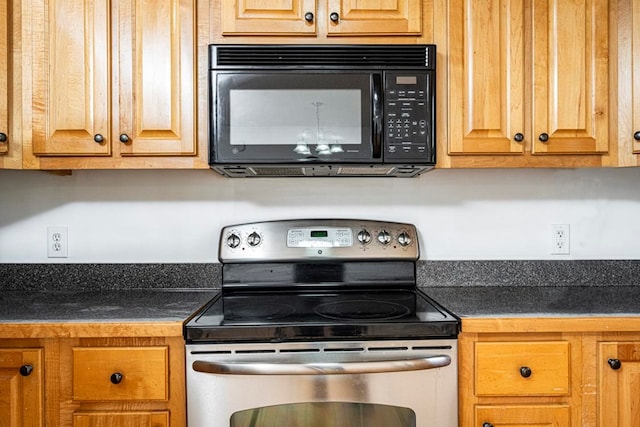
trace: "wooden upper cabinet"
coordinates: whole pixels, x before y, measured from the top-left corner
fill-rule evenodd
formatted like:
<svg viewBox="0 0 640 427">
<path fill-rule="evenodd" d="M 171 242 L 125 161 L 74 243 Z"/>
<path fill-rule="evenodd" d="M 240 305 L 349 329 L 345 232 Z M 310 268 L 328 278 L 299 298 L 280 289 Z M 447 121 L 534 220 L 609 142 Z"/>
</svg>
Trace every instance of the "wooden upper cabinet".
<svg viewBox="0 0 640 427">
<path fill-rule="evenodd" d="M 109 81 L 109 54 L 108 0 L 88 2 L 81 0 L 46 0 L 32 4 L 33 20 L 32 25 L 33 39 L 33 153 L 44 155 L 111 155 L 109 128 L 110 90 Z"/>
<path fill-rule="evenodd" d="M 608 51 L 608 0 L 565 1 L 561 0 L 534 1 L 490 0 L 482 3 L 471 0 L 450 0 L 449 15 L 450 78 L 449 87 L 449 154 L 592 154 L 608 152 L 608 104 L 609 88 Z"/>
<path fill-rule="evenodd" d="M 277 35 L 316 35 L 317 8 L 315 0 L 237 0 L 233 1 L 220 1 L 222 17 L 222 35 L 256 35 L 260 34 Z"/>
<path fill-rule="evenodd" d="M 8 83 L 9 61 L 9 46 L 8 42 L 9 30 L 9 25 L 8 2 L 3 0 L 0 4 L 0 154 L 8 153 L 9 123 L 8 119 L 9 115 L 8 106 L 9 87 Z"/>
<path fill-rule="evenodd" d="M 0 425 L 4 427 L 20 427 L 24 426 L 37 427 L 43 425 L 43 349 L 30 349 L 8 348 L 0 350 Z"/>
<path fill-rule="evenodd" d="M 422 30 L 422 0 L 327 0 L 326 16 L 327 20 L 327 32 L 328 36 L 351 35 L 420 35 Z"/>
<path fill-rule="evenodd" d="M 598 389 L 598 425 L 612 427 L 634 426 L 640 424 L 640 342 L 628 341 L 630 342 L 600 342 L 598 348 L 598 376 L 599 380 Z"/>
<path fill-rule="evenodd" d="M 193 2 L 184 0 L 97 0 L 90 2 L 82 0 L 33 0 L 33 153 L 39 155 L 54 156 L 167 155 L 192 155 L 196 152 L 195 131 L 195 12 Z"/>
<path fill-rule="evenodd" d="M 194 2 L 187 0 L 120 0 L 115 3 L 119 43 L 117 53 L 118 86 L 117 91 L 117 116 L 114 127 L 121 155 L 191 155 L 196 153 L 195 40 L 195 17 Z"/>
<path fill-rule="evenodd" d="M 236 0 L 220 2 L 222 21 L 222 35 L 269 35 L 316 36 L 320 27 L 322 27 L 322 33 L 331 36 L 352 35 L 356 36 L 371 35 L 376 36 L 399 35 L 419 35 L 422 31 L 422 0 Z"/>
<path fill-rule="evenodd" d="M 110 110 L 109 28 L 108 0 L 87 1 L 82 0 L 46 0 L 32 3 L 33 47 L 33 153 L 43 155 L 111 155 Z"/>
<path fill-rule="evenodd" d="M 604 153 L 608 151 L 608 108 L 609 80 L 608 51 L 608 11 L 609 5 L 607 0 L 589 0 L 579 1 L 549 0 L 545 1 L 532 1 L 533 31 L 533 136 L 532 153 Z"/>
<path fill-rule="evenodd" d="M 525 114 L 524 105 L 525 97 L 524 74 L 524 6 L 521 0 L 494 0 L 483 2 L 481 7 L 475 0 L 452 0 L 450 6 L 451 19 L 450 38 L 451 51 L 449 112 L 450 132 L 449 152 L 453 154 L 492 153 L 524 153 Z"/>
</svg>

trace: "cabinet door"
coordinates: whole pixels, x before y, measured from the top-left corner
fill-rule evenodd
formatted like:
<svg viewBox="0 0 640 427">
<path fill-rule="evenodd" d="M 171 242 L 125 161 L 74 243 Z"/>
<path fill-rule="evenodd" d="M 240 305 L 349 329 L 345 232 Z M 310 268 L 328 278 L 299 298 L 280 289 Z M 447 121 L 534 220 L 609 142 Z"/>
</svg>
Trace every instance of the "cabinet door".
<svg viewBox="0 0 640 427">
<path fill-rule="evenodd" d="M 138 427 L 142 426 L 151 427 L 169 427 L 169 412 L 133 412 L 129 413 L 105 412 L 92 412 L 90 413 L 75 413 L 73 417 L 73 427 Z"/>
<path fill-rule="evenodd" d="M 108 28 L 109 16 L 109 0 L 43 0 L 32 2 L 33 56 L 33 153 L 39 155 L 109 155 L 111 151 L 109 126 L 110 96 L 109 77 L 110 73 Z"/>
<path fill-rule="evenodd" d="M 608 58 L 608 0 L 567 1 L 559 0 L 532 1 L 533 27 L 533 139 L 532 152 L 537 154 L 548 153 L 603 153 L 608 151 L 608 95 L 609 81 Z"/>
<path fill-rule="evenodd" d="M 316 0 L 236 0 L 219 2 L 222 15 L 222 35 L 316 35 Z"/>
<path fill-rule="evenodd" d="M 192 155 L 196 153 L 195 126 L 197 114 L 195 96 L 196 89 L 195 62 L 195 2 L 188 0 L 123 0 L 113 3 L 116 7 L 118 47 L 118 74 L 117 103 L 118 117 L 114 124 L 113 133 L 121 155 Z"/>
<path fill-rule="evenodd" d="M 9 47 L 8 42 L 9 26 L 8 5 L 7 0 L 0 2 L 0 154 L 8 152 L 8 135 L 9 131 L 8 114 L 8 90 L 9 92 L 8 79 Z"/>
<path fill-rule="evenodd" d="M 4 427 L 19 427 L 26 426 L 35 427 L 43 425 L 42 413 L 43 409 L 42 360 L 42 349 L 0 349 L 0 425 Z"/>
<path fill-rule="evenodd" d="M 598 351 L 598 376 L 599 380 L 598 399 L 598 425 L 610 427 L 636 426 L 640 425 L 640 342 L 608 342 L 599 344 Z"/>
<path fill-rule="evenodd" d="M 422 30 L 422 0 L 327 0 L 326 22 L 328 36 L 337 35 L 420 35 Z"/>
<path fill-rule="evenodd" d="M 524 110 L 525 90 L 524 86 L 523 13 L 523 2 L 518 0 L 491 0 L 480 4 L 473 0 L 451 0 L 450 5 L 450 55 L 449 140 L 449 154 L 499 154 L 524 153 Z"/>
<path fill-rule="evenodd" d="M 509 427 L 523 427 L 527 426 L 538 427 L 570 427 L 570 410 L 568 406 L 564 405 L 502 405 L 498 406 L 477 406 L 475 412 L 475 421 L 474 426 L 490 425 L 494 427 L 508 426 Z"/>
<path fill-rule="evenodd" d="M 640 3 L 634 0 L 632 3 L 632 75 L 632 122 L 633 126 L 632 130 L 634 134 L 633 137 L 633 153 L 640 153 Z"/>
</svg>

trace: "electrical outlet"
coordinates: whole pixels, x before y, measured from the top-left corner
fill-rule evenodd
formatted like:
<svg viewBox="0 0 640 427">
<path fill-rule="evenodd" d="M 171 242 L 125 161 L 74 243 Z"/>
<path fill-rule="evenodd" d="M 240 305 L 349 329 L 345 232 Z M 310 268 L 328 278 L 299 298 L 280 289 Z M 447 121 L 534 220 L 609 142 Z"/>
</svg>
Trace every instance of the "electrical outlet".
<svg viewBox="0 0 640 427">
<path fill-rule="evenodd" d="M 551 254 L 558 255 L 565 255 L 570 253 L 570 234 L 569 232 L 570 228 L 569 224 L 552 224 L 552 243 Z"/>
<path fill-rule="evenodd" d="M 47 256 L 50 258 L 68 258 L 68 228 L 63 226 L 53 226 L 51 227 L 47 227 Z"/>
</svg>

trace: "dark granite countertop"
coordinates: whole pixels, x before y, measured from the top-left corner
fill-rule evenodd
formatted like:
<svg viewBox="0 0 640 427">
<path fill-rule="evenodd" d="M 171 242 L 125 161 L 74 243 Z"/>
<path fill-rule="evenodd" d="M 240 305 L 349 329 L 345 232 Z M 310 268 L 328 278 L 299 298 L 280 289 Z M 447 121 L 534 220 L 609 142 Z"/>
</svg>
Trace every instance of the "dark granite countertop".
<svg viewBox="0 0 640 427">
<path fill-rule="evenodd" d="M 0 264 L 0 323 L 168 321 L 184 321 L 211 298 L 220 289 L 220 264 Z M 485 317 L 640 316 L 640 260 L 589 260 L 585 261 L 420 261 L 417 268 L 418 284 L 432 298 L 460 317 Z"/>
<path fill-rule="evenodd" d="M 0 264 L 0 323 L 110 322 L 183 321 L 210 300 L 220 287 L 220 264 Z"/>
<path fill-rule="evenodd" d="M 567 317 L 585 317 L 640 316 L 640 286 L 574 286 L 459 286 L 422 288 L 428 295 L 443 306 L 460 317 Z"/>
<path fill-rule="evenodd" d="M 118 289 L 116 290 L 85 290 L 67 291 L 57 290 L 5 291 L 0 294 L 0 323 L 45 323 L 72 322 L 76 323 L 93 322 L 183 321 L 210 300 L 217 291 L 209 289 Z"/>
</svg>

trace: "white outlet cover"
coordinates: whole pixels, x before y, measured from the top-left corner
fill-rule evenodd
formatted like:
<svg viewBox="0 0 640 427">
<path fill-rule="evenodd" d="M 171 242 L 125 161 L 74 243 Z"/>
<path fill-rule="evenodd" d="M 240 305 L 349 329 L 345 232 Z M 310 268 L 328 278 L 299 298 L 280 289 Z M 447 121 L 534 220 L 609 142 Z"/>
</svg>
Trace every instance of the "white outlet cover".
<svg viewBox="0 0 640 427">
<path fill-rule="evenodd" d="M 68 258 L 68 227 L 62 226 L 52 226 L 47 228 L 47 256 L 50 258 Z"/>
</svg>

